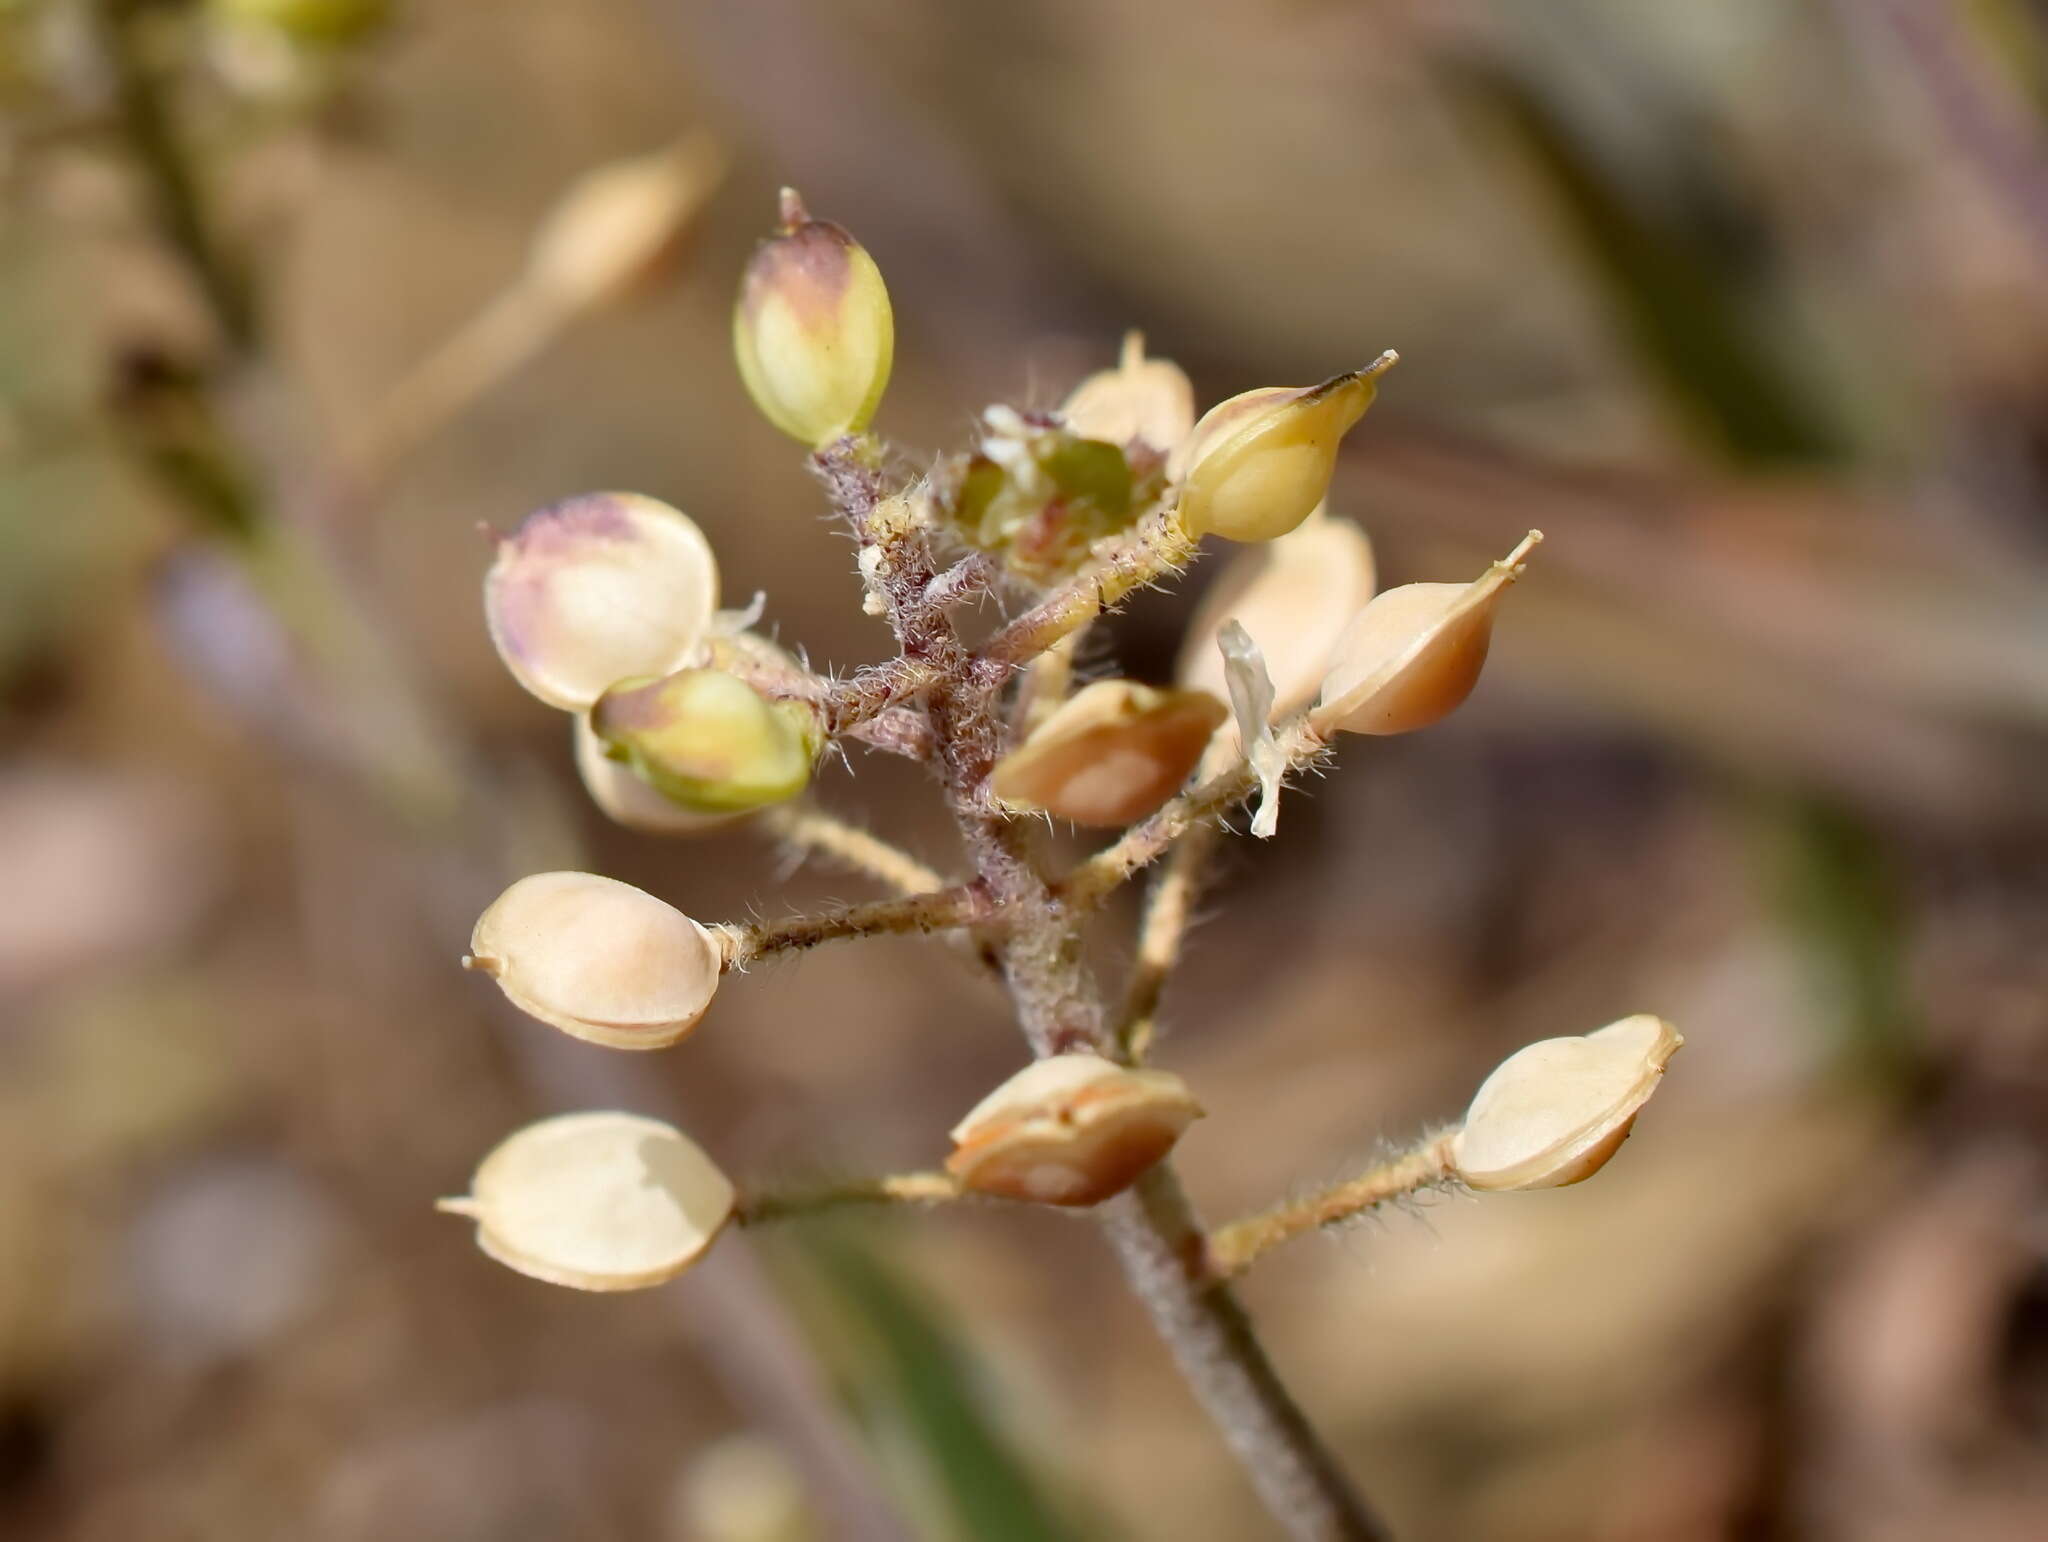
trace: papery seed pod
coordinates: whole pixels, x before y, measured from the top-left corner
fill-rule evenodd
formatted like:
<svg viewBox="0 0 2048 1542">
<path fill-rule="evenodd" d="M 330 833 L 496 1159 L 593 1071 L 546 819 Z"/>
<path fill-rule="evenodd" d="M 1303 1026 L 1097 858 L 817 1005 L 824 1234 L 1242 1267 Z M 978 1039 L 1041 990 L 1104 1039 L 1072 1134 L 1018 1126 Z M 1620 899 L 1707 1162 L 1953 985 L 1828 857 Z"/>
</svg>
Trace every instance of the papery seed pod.
<svg viewBox="0 0 2048 1542">
<path fill-rule="evenodd" d="M 1217 534 L 1236 541 L 1270 541 L 1300 526 L 1327 495 L 1341 438 L 1364 414 L 1376 395 L 1375 377 L 1394 361 L 1391 353 L 1373 366 L 1305 389 L 1261 388 L 1221 403 L 1206 414 L 1171 458 L 1169 472 L 1180 484 L 1179 519 L 1190 535 Z"/>
<path fill-rule="evenodd" d="M 486 1156 L 473 1177 L 469 1196 L 441 1201 L 438 1208 L 475 1219 L 477 1242 L 484 1252 L 513 1270 L 548 1283 L 591 1291 L 622 1291 L 651 1287 L 676 1277 L 705 1252 L 732 1216 L 736 1201 L 735 1187 L 703 1151 L 677 1130 L 657 1120 L 620 1112 L 585 1112 L 546 1119 L 515 1132 Z"/>
<path fill-rule="evenodd" d="M 1509 557 L 1469 584 L 1417 583 L 1386 590 L 1367 603 L 1343 634 L 1310 720 L 1319 733 L 1401 734 L 1431 725 L 1461 705 L 1475 687 L 1489 650 L 1495 611 L 1506 588 L 1521 574 L 1521 561 L 1543 536 L 1533 530 Z"/>
<path fill-rule="evenodd" d="M 464 966 L 490 974 L 510 1001 L 522 1011 L 573 1036 L 613 1048 L 641 1050 L 662 1048 L 679 1040 L 701 1019 L 720 983 L 724 955 L 713 933 L 661 900 L 623 882 L 592 874 L 566 871 L 535 874 L 515 882 L 478 918 Z"/>
<path fill-rule="evenodd" d="M 1143 334 L 1133 330 L 1125 336 L 1118 366 L 1089 376 L 1076 387 L 1059 410 L 1069 430 L 1087 438 L 1122 445 L 1138 442 L 1165 456 L 1186 438 L 1194 425 L 1193 390 L 1187 375 L 1173 361 L 1146 358 Z"/>
<path fill-rule="evenodd" d="M 486 620 L 498 653 L 520 684 L 544 702 L 567 711 L 586 711 L 608 687 L 621 678 L 667 674 L 691 660 L 711 626 L 718 602 L 718 567 L 709 544 L 695 522 L 662 501 L 630 493 L 597 493 L 576 497 L 537 511 L 501 542 L 484 584 Z"/>
<path fill-rule="evenodd" d="M 1527 1046 L 1504 1061 L 1482 1084 L 1452 1145 L 1453 1164 L 1462 1180 L 1475 1189 L 1508 1190 L 1563 1186 L 1581 1181 L 1605 1164 L 1629 1134 L 1637 1113 L 1656 1089 L 1670 1059 L 1685 1041 L 1669 1024 L 1654 1016 L 1637 1014 L 1584 1036 L 1551 1039 Z"/>
<path fill-rule="evenodd" d="M 1044 811 L 1088 826 L 1128 825 L 1157 808 L 1182 787 L 1228 710 L 1206 692 L 1154 689 L 1125 679 L 1091 683 L 1065 702 L 1014 751 L 996 764 L 989 788 L 997 801 L 1012 808 Z"/>
<path fill-rule="evenodd" d="M 808 445 L 819 448 L 866 428 L 887 386 L 893 358 L 893 316 L 884 280 L 870 255 L 841 226 L 809 218 L 795 192 L 784 189 L 779 232 L 758 247 L 746 267 L 734 322 L 735 355 L 744 386 L 759 409 L 775 426 Z"/>
<path fill-rule="evenodd" d="M 578 310 L 623 299 L 659 275 L 686 228 L 724 175 L 726 155 L 708 136 L 696 135 L 652 153 L 599 166 L 574 181 L 534 232 L 528 254 L 527 279 L 541 291 Z"/>
<path fill-rule="evenodd" d="M 665 796 L 628 766 L 612 758 L 584 715 L 573 717 L 573 757 L 577 772 L 593 803 L 610 819 L 629 828 L 652 834 L 687 836 L 706 834 L 745 817 L 744 813 L 701 813 L 687 809 Z"/>
<path fill-rule="evenodd" d="M 1236 620 L 1259 646 L 1275 689 L 1274 716 L 1287 716 L 1314 700 L 1345 630 L 1373 596 L 1376 566 L 1370 540 L 1356 523 L 1319 513 L 1285 536 L 1237 554 L 1205 594 L 1185 637 L 1177 673 L 1181 686 L 1223 696 L 1227 691 L 1225 661 L 1217 639 L 1225 623 Z M 1239 737 L 1234 723 L 1227 722 L 1217 733 L 1226 750 L 1235 751 Z"/>
<path fill-rule="evenodd" d="M 1065 1054 L 1039 1060 L 1010 1078 L 975 1107 L 952 1131 L 953 1149 L 945 1168 L 968 1190 L 1037 1203 L 1077 1207 L 1093 1205 L 1122 1191 L 1165 1156 L 1201 1110 L 1183 1080 L 1169 1072 L 1131 1069 L 1090 1054 Z"/>
<path fill-rule="evenodd" d="M 655 679 L 621 681 L 598 699 L 590 715 L 591 726 L 610 754 L 679 806 L 697 813 L 737 813 L 788 800 L 805 789 L 823 736 L 816 709 L 807 703 L 769 700 L 748 683 L 719 669 L 689 668 Z"/>
</svg>

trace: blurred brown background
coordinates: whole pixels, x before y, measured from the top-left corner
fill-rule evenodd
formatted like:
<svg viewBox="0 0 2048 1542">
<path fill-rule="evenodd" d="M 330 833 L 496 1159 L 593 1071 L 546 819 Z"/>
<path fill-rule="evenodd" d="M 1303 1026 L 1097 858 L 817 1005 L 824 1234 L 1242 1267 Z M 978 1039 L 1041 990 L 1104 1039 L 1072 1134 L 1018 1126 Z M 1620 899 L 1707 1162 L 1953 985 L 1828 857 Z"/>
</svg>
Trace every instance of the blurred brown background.
<svg viewBox="0 0 2048 1542">
<path fill-rule="evenodd" d="M 896 296 L 899 368 L 879 427 L 920 454 L 950 446 L 987 401 L 1049 406 L 1135 324 L 1211 398 L 1322 377 L 1396 346 L 1405 359 L 1348 449 L 1333 504 L 1374 531 L 1386 582 L 1467 576 L 1533 524 L 1551 537 L 1509 604 L 1479 696 L 1439 731 L 1351 745 L 1263 848 L 1234 855 L 1169 1003 L 1164 1053 L 1211 1109 L 1182 1148 L 1196 1195 L 1218 1217 L 1328 1175 L 1458 1108 L 1513 1046 L 1655 1009 L 1689 1044 L 1623 1157 L 1583 1188 L 1435 1204 L 1280 1253 L 1248 1286 L 1279 1362 L 1367 1488 L 1412 1539 L 2040 1538 L 2048 1511 L 2048 9 L 2026 0 L 1180 0 L 416 1 L 361 38 L 308 44 L 225 24 L 262 6 L 6 0 L 0 33 L 0 1533 L 38 1539 L 1256 1538 L 1265 1525 L 1084 1224 L 978 1211 L 750 1233 L 662 1292 L 581 1298 L 492 1267 L 431 1205 L 514 1123 L 597 1101 L 672 1112 L 735 1174 L 853 1172 L 931 1163 L 949 1124 L 1023 1055 L 998 998 L 929 945 L 830 950 L 735 983 L 688 1045 L 644 1061 L 555 1040 L 453 966 L 481 904 L 519 872 L 581 864 L 643 884 L 707 920 L 863 893 L 743 832 L 666 845 L 607 826 L 575 786 L 561 720 L 512 686 L 483 634 L 475 527 L 595 486 L 642 489 L 687 509 L 718 545 L 727 593 L 835 667 L 886 649 L 797 455 L 746 404 L 728 357 L 729 297 L 783 181 L 870 246 Z M 568 322 L 431 423 L 392 392 L 518 274 L 533 227 L 581 171 L 701 130 L 732 159 L 666 279 Z M 863 754 L 820 797 L 946 864 L 945 823 L 917 773 Z M 253 321 L 194 281 L 136 91 L 161 111 Z M 1097 659 L 1162 678 L 1191 596 L 1145 596 Z M 369 477 L 347 455 L 374 424 L 405 442 Z"/>
</svg>

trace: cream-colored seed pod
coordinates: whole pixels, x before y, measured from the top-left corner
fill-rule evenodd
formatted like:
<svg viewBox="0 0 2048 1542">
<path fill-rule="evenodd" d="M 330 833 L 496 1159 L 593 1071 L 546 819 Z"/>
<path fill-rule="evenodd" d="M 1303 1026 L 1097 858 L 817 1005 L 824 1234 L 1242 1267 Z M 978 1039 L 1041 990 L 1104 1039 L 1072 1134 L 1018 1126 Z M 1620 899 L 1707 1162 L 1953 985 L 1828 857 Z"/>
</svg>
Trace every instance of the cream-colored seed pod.
<svg viewBox="0 0 2048 1542">
<path fill-rule="evenodd" d="M 1207 692 L 1156 689 L 1124 679 L 1092 683 L 1064 703 L 1016 750 L 996 764 L 989 786 L 997 801 L 1011 808 L 1042 811 L 1089 826 L 1122 826 L 1156 810 L 1184 784 L 1228 710 Z"/>
<path fill-rule="evenodd" d="M 519 683 L 544 702 L 567 711 L 586 711 L 610 685 L 625 677 L 667 674 L 689 662 L 712 625 L 718 602 L 718 569 L 710 545 L 695 522 L 659 500 L 628 493 L 599 493 L 574 498 L 530 514 L 513 534 L 501 540 L 484 585 L 487 624 L 496 649 Z"/>
<path fill-rule="evenodd" d="M 1310 722 L 1320 733 L 1345 732 L 1379 735 L 1404 733 L 1434 724 L 1464 702 L 1475 687 L 1488 653 L 1496 608 L 1506 589 L 1521 574 L 1521 561 L 1543 537 L 1533 530 L 1506 560 L 1494 564 L 1479 579 L 1467 584 L 1414 583 L 1382 592 L 1361 610 L 1341 637 Z"/>
<path fill-rule="evenodd" d="M 1186 373 L 1170 360 L 1146 358 L 1142 332 L 1127 332 L 1118 366 L 1089 376 L 1074 389 L 1059 410 L 1068 428 L 1081 436 L 1118 445 L 1139 442 L 1165 455 L 1186 439 L 1194 424 L 1193 390 Z"/>
<path fill-rule="evenodd" d="M 746 817 L 745 813 L 699 813 L 685 808 L 670 800 L 627 766 L 609 757 L 604 743 L 591 728 L 587 715 L 573 717 L 573 757 L 577 772 L 593 803 L 610 819 L 629 828 L 652 834 L 685 836 L 705 834 Z"/>
<path fill-rule="evenodd" d="M 581 872 L 548 872 L 524 877 L 505 891 L 478 919 L 464 965 L 491 975 L 508 998 L 524 1012 L 575 1037 L 614 1048 L 641 1050 L 665 1047 L 681 1038 L 702 1018 L 720 982 L 724 956 L 713 933 L 659 899 L 621 881 Z"/>
<path fill-rule="evenodd" d="M 1584 1036 L 1552 1039 L 1527 1046 L 1503 1062 L 1482 1084 L 1452 1145 L 1452 1161 L 1461 1179 L 1477 1190 L 1512 1190 L 1563 1186 L 1581 1181 L 1604 1165 L 1630 1133 L 1636 1115 L 1657 1088 L 1669 1060 L 1685 1041 L 1669 1024 L 1654 1016 L 1637 1014 Z"/>
<path fill-rule="evenodd" d="M 1163 1157 L 1202 1111 L 1183 1081 L 1169 1072 L 1129 1069 L 1092 1054 L 1067 1054 L 1039 1060 L 1013 1076 L 977 1105 L 952 1132 L 954 1149 L 945 1166 L 965 1189 L 1023 1201 L 1073 1207 L 1091 1206 L 1124 1190 Z"/>
<path fill-rule="evenodd" d="M 724 174 L 726 155 L 709 136 L 699 134 L 655 152 L 598 167 L 576 180 L 536 229 L 529 252 L 527 278 L 541 292 L 572 309 L 600 305 L 626 297 L 653 278 Z"/>
<path fill-rule="evenodd" d="M 1227 695 L 1226 664 L 1217 639 L 1225 623 L 1236 619 L 1258 645 L 1275 689 L 1274 717 L 1288 716 L 1314 700 L 1345 630 L 1373 596 L 1376 566 L 1370 540 L 1356 523 L 1319 512 L 1290 534 L 1238 554 L 1205 594 L 1185 637 L 1177 675 L 1182 687 Z M 1228 721 L 1216 735 L 1228 752 L 1239 747 L 1236 724 Z"/>
<path fill-rule="evenodd" d="M 620 1112 L 583 1112 L 550 1118 L 519 1130 L 488 1154 L 474 1175 L 469 1196 L 441 1201 L 438 1208 L 476 1220 L 478 1244 L 486 1254 L 520 1273 L 556 1285 L 591 1291 L 624 1291 L 656 1286 L 681 1273 L 708 1248 L 735 1212 L 734 1185 L 700 1148 L 672 1127 L 657 1120 Z"/>
</svg>

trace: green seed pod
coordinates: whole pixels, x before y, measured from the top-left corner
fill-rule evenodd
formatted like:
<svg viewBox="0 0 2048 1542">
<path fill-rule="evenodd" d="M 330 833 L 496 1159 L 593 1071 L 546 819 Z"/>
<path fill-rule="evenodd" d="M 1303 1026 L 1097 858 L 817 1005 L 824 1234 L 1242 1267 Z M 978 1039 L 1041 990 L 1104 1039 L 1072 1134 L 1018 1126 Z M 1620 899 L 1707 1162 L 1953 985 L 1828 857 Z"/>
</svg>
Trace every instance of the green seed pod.
<svg viewBox="0 0 2048 1542">
<path fill-rule="evenodd" d="M 695 812 L 673 802 L 628 766 L 612 758 L 584 715 L 573 718 L 573 756 L 578 774 L 593 803 L 614 822 L 645 833 L 678 836 L 701 835 L 733 823 L 744 814 Z"/>
<path fill-rule="evenodd" d="M 717 669 L 688 668 L 661 678 L 622 680 L 596 702 L 590 723 L 611 757 L 624 763 L 672 802 L 695 813 L 736 813 L 791 799 L 806 787 L 823 736 L 815 709 L 802 702 L 771 701 L 745 681 Z"/>
<path fill-rule="evenodd" d="M 1086 825 L 1122 826 L 1148 815 L 1181 788 L 1228 712 L 1221 701 L 1205 692 L 1155 689 L 1126 679 L 1091 683 L 1064 703 L 992 772 L 991 791 L 997 801 L 1011 808 L 1039 810 Z"/>
<path fill-rule="evenodd" d="M 734 321 L 735 353 L 743 384 L 758 408 L 774 425 L 807 445 L 819 448 L 866 429 L 887 387 L 893 358 L 893 316 L 884 280 L 870 255 L 841 226 L 810 218 L 794 191 L 783 190 L 780 232 L 759 246 L 745 269 Z"/>
</svg>

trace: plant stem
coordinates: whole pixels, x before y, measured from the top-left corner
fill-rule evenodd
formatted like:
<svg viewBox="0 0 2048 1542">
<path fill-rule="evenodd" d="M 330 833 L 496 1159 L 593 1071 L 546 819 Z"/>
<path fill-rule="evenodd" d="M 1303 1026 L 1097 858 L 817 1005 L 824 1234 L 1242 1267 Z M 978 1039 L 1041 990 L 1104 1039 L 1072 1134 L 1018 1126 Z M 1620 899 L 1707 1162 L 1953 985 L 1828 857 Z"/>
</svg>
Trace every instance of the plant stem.
<svg viewBox="0 0 2048 1542">
<path fill-rule="evenodd" d="M 986 890 L 980 884 L 968 884 L 767 922 L 719 927 L 728 971 L 762 958 L 808 949 L 826 942 L 892 934 L 930 933 L 992 920 L 997 913 Z"/>
<path fill-rule="evenodd" d="M 1166 984 L 1178 962 L 1218 835 L 1213 825 L 1200 824 L 1182 834 L 1150 888 L 1138 938 L 1137 950 L 1117 1022 L 1116 1039 L 1126 1059 L 1133 1065 L 1143 1064 L 1157 1035 L 1159 1010 Z"/>
<path fill-rule="evenodd" d="M 1429 1137 L 1413 1149 L 1321 1191 L 1217 1228 L 1207 1243 L 1207 1270 L 1214 1278 L 1227 1279 L 1241 1274 L 1269 1250 L 1299 1235 L 1354 1218 L 1382 1204 L 1453 1180 L 1452 1140 L 1456 1130 L 1443 1130 Z"/>
<path fill-rule="evenodd" d="M 764 815 L 763 824 L 784 842 L 805 852 L 815 854 L 866 875 L 904 896 L 933 892 L 946 888 L 946 878 L 908 853 L 869 832 L 806 804 L 773 808 Z"/>
<path fill-rule="evenodd" d="M 838 1181 L 782 1190 L 763 1190 L 743 1195 L 734 1216 L 740 1224 L 750 1226 L 852 1205 L 931 1205 L 960 1199 L 959 1185 L 948 1173 L 933 1171 L 918 1171 Z"/>
</svg>

